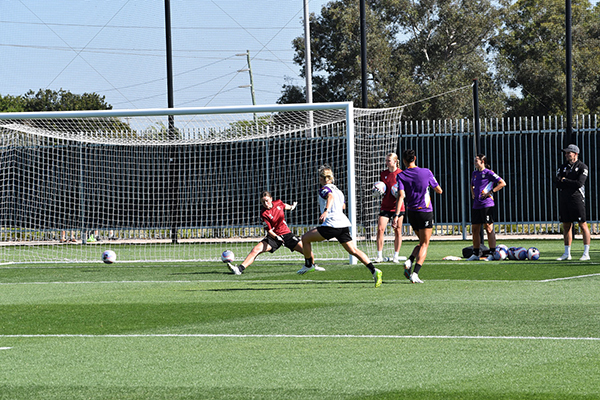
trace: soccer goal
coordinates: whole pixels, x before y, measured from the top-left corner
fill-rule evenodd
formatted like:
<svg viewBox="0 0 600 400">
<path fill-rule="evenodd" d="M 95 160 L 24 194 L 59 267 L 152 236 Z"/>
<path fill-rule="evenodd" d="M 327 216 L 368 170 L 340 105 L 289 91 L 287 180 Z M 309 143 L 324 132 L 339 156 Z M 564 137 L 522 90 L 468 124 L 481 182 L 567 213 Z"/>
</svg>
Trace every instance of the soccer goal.
<svg viewBox="0 0 600 400">
<path fill-rule="evenodd" d="M 265 234 L 259 215 L 261 191 L 267 190 L 286 203 L 299 202 L 297 209 L 286 213 L 286 219 L 293 232 L 300 235 L 318 224 L 317 172 L 319 165 L 328 164 L 333 168 L 338 186 L 347 196 L 347 212 L 353 224 L 353 234 L 365 252 L 372 251 L 379 202 L 371 196 L 371 186 L 378 178 L 387 152 L 397 151 L 399 126 L 402 108 L 371 110 L 356 109 L 349 103 L 305 104 L 235 107 L 21 113 L 0 113 L 2 187 L 0 202 L 0 263 L 65 262 L 99 262 L 103 250 L 110 249 L 116 252 L 118 261 L 218 261 L 223 250 L 230 249 L 240 261 Z M 323 243 L 314 248 L 318 259 L 349 259 L 340 246 Z M 273 254 L 260 255 L 259 260 L 302 260 L 302 256 L 283 248 Z"/>
</svg>

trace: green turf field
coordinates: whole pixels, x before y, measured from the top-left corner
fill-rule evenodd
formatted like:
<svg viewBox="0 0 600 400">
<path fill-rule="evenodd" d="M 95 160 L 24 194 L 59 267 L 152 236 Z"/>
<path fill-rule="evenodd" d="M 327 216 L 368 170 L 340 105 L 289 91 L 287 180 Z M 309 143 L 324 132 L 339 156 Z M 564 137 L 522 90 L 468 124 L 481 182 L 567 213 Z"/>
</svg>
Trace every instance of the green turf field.
<svg viewBox="0 0 600 400">
<path fill-rule="evenodd" d="M 563 252 L 562 242 L 551 240 L 533 241 L 501 241 L 508 245 L 537 246 L 543 255 L 540 261 L 471 262 L 440 260 L 447 255 L 459 255 L 466 242 L 433 242 L 428 259 L 420 274 L 425 284 L 408 284 L 401 265 L 381 264 L 384 284 L 376 289 L 366 267 L 342 262 L 318 262 L 328 271 L 297 275 L 303 260 L 275 263 L 258 261 L 241 276 L 233 276 L 222 263 L 168 264 L 3 265 L 0 269 L 0 399 L 596 399 L 600 398 L 600 243 L 592 241 L 591 261 L 579 262 L 581 240 L 573 245 L 574 262 L 553 261 Z M 401 254 L 407 254 L 414 243 L 406 241 Z"/>
</svg>

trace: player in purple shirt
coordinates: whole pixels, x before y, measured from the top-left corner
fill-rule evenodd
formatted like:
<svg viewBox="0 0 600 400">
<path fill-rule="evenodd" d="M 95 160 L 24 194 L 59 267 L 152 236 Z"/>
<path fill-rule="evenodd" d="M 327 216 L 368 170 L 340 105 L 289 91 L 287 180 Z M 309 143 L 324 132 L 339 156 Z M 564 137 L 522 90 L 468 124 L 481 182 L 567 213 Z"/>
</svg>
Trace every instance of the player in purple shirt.
<svg viewBox="0 0 600 400">
<path fill-rule="evenodd" d="M 493 213 L 495 204 L 493 194 L 502 189 L 507 184 L 500 176 L 490 169 L 487 158 L 484 154 L 478 154 L 474 160 L 474 169 L 471 180 L 471 192 L 473 201 L 472 218 L 473 254 L 467 261 L 480 260 L 481 230 L 482 223 L 487 233 L 490 252 L 485 259 L 487 262 L 493 260 L 493 255 L 496 245 L 496 240 L 493 225 Z"/>
<path fill-rule="evenodd" d="M 396 209 L 401 210 L 404 204 L 408 221 L 419 239 L 419 243 L 413 250 L 410 257 L 405 263 L 405 277 L 413 283 L 423 283 L 418 274 L 426 258 L 433 227 L 433 212 L 430 195 L 430 189 L 439 194 L 443 193 L 442 189 L 429 169 L 417 167 L 415 151 L 410 149 L 403 152 L 402 157 L 405 168 L 397 177 L 399 197 Z M 393 226 L 397 225 L 399 216 L 398 211 L 393 220 Z M 414 263 L 414 268 L 411 272 Z"/>
</svg>

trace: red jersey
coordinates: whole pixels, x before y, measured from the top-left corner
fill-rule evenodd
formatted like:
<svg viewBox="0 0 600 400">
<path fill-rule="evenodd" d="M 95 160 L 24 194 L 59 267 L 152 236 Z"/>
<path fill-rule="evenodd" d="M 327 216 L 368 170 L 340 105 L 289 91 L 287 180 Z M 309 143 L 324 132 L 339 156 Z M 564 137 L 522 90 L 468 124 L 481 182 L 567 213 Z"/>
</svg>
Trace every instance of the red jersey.
<svg viewBox="0 0 600 400">
<path fill-rule="evenodd" d="M 387 169 L 381 172 L 380 176 L 380 180 L 385 183 L 386 187 L 386 192 L 382 199 L 381 206 L 382 211 L 396 212 L 397 200 L 398 200 L 392 193 L 392 186 L 396 185 L 397 179 L 397 175 L 403 171 L 399 168 L 392 172 Z M 401 211 L 405 211 L 403 204 Z"/>
<path fill-rule="evenodd" d="M 277 235 L 281 236 L 291 232 L 285 220 L 284 216 L 285 204 L 280 200 L 273 200 L 273 206 L 271 209 L 267 209 L 261 206 L 261 211 L 260 215 L 267 230 L 273 230 Z"/>
</svg>

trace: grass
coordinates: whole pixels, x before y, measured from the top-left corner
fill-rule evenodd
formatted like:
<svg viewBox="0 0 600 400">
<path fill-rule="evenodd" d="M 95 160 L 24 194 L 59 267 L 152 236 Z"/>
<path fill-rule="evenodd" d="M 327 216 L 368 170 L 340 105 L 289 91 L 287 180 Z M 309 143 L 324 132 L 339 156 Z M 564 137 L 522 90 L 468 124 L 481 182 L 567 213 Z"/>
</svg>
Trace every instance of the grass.
<svg viewBox="0 0 600 400">
<path fill-rule="evenodd" d="M 536 246 L 542 251 L 541 261 L 466 262 L 440 261 L 444 255 L 459 255 L 466 242 L 434 242 L 420 276 L 426 284 L 412 286 L 403 276 L 402 265 L 380 264 L 385 282 L 376 290 L 365 266 L 336 262 L 320 262 L 328 271 L 300 276 L 294 273 L 303 262 L 256 262 L 241 276 L 231 275 L 223 263 L 41 265 L 12 265 L 0 269 L 0 399 L 397 399 L 595 399 L 600 395 L 600 304 L 597 300 L 600 270 L 598 245 L 592 243 L 592 262 L 556 262 L 563 249 L 559 241 L 504 242 L 508 245 Z M 406 241 L 402 254 L 413 244 Z"/>
</svg>

